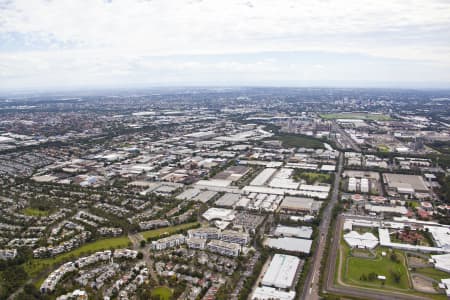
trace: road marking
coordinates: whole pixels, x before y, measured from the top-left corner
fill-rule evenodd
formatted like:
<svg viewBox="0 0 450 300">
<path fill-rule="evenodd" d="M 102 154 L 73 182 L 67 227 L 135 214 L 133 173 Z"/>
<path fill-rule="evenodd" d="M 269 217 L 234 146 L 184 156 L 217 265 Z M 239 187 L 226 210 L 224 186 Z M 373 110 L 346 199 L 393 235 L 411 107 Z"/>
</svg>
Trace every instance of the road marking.
<svg viewBox="0 0 450 300">
<path fill-rule="evenodd" d="M 310 287 L 309 292 L 310 295 L 312 292 L 312 287 Z"/>
</svg>

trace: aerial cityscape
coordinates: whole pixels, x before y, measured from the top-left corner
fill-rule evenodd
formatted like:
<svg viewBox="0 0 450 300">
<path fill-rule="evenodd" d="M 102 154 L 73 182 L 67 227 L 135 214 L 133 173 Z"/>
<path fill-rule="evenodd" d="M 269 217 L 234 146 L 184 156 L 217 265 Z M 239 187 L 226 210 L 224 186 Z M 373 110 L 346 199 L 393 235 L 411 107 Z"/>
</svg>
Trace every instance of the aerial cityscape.
<svg viewBox="0 0 450 300">
<path fill-rule="evenodd" d="M 450 299 L 450 2 L 446 0 L 274 0 L 0 0 L 0 300 L 359 300 L 441 300 Z"/>
<path fill-rule="evenodd" d="M 49 94 L 1 99 L 0 169 L 2 297 L 60 299 L 302 299 L 336 298 L 343 295 L 364 299 L 445 299 L 450 292 L 450 104 L 450 92 L 374 89 L 275 88 L 179 88 L 70 97 Z"/>
</svg>

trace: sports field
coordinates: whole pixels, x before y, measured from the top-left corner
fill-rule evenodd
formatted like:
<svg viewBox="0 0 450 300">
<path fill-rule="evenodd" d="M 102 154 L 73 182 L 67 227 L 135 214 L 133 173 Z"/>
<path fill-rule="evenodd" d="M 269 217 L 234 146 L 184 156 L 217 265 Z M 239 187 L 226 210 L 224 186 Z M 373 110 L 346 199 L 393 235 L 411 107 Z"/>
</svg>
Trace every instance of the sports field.
<svg viewBox="0 0 450 300">
<path fill-rule="evenodd" d="M 28 216 L 48 216 L 50 213 L 50 211 L 45 211 L 29 207 L 22 210 L 22 213 Z"/>
<path fill-rule="evenodd" d="M 171 298 L 172 294 L 172 293 L 171 289 L 165 286 L 161 286 L 152 290 L 151 295 L 153 297 L 159 297 L 160 300 L 168 300 Z"/>
<path fill-rule="evenodd" d="M 361 119 L 365 120 L 382 121 L 386 121 L 391 120 L 391 117 L 387 115 L 380 114 L 366 113 L 331 113 L 329 114 L 321 114 L 320 117 L 324 119 L 330 120 L 335 119 Z"/>
</svg>

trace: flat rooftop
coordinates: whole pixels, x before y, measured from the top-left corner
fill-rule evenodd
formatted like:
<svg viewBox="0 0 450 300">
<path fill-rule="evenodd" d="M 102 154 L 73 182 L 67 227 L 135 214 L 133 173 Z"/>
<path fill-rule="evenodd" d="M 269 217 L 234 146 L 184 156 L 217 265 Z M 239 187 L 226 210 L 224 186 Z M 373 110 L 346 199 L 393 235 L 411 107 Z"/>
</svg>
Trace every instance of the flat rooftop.
<svg viewBox="0 0 450 300">
<path fill-rule="evenodd" d="M 294 256 L 287 255 L 281 254 L 275 254 L 261 282 L 263 285 L 276 287 L 281 288 L 289 288 L 293 285 L 295 277 L 300 261 L 300 259 Z"/>
<path fill-rule="evenodd" d="M 312 240 L 295 238 L 288 237 L 284 237 L 282 238 L 269 238 L 267 241 L 268 246 L 272 248 L 285 250 L 294 252 L 309 253 L 311 248 L 312 242 Z"/>
<path fill-rule="evenodd" d="M 428 189 L 425 183 L 425 182 L 421 176 L 400 174 L 385 173 L 384 176 L 386 184 L 391 188 L 401 189 L 404 188 L 411 188 L 415 190 L 416 191 L 428 191 Z"/>
</svg>

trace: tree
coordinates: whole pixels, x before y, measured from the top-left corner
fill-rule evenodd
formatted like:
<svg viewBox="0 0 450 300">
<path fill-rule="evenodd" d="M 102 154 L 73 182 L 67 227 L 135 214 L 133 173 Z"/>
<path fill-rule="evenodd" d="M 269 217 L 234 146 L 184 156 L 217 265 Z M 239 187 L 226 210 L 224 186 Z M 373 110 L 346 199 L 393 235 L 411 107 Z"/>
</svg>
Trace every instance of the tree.
<svg viewBox="0 0 450 300">
<path fill-rule="evenodd" d="M 402 274 L 398 271 L 390 270 L 391 275 L 393 278 L 395 283 L 400 283 L 402 276 Z"/>
<path fill-rule="evenodd" d="M 1 290 L 0 291 L 0 299 L 3 295 L 3 293 L 9 294 L 11 293 L 19 287 L 27 280 L 28 276 L 26 272 L 24 270 L 22 266 L 15 265 L 7 268 L 3 271 L 2 278 L 2 285 L 3 289 Z"/>
<path fill-rule="evenodd" d="M 394 263 L 399 263 L 400 261 L 397 254 L 394 252 L 392 252 L 390 256 L 391 261 L 396 262 Z"/>
<path fill-rule="evenodd" d="M 371 281 L 375 281 L 373 280 L 377 279 L 377 274 L 374 272 L 372 272 L 368 274 L 368 280 Z"/>
</svg>

